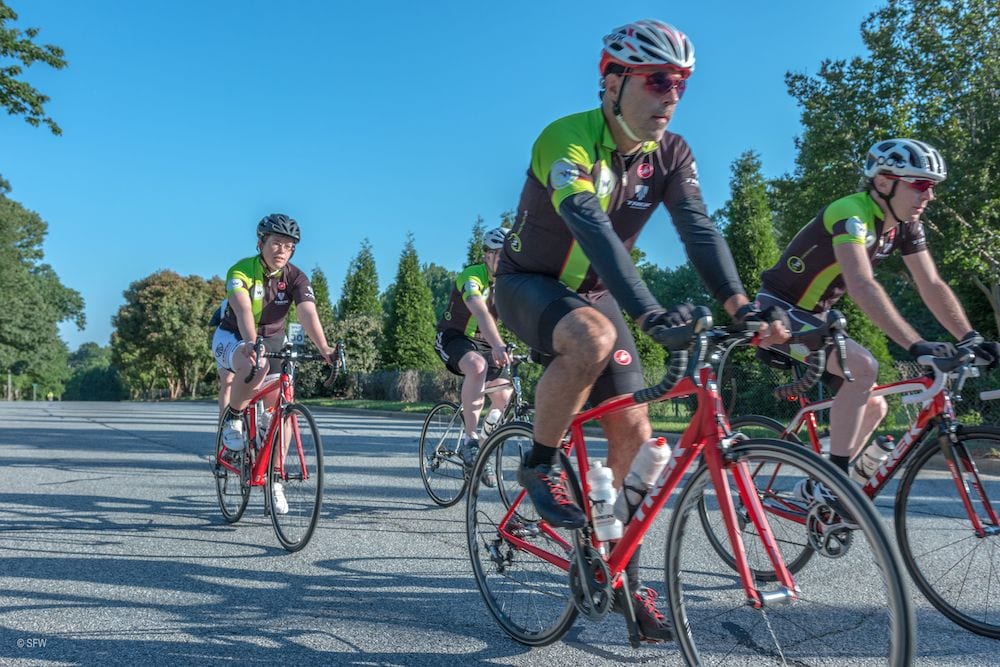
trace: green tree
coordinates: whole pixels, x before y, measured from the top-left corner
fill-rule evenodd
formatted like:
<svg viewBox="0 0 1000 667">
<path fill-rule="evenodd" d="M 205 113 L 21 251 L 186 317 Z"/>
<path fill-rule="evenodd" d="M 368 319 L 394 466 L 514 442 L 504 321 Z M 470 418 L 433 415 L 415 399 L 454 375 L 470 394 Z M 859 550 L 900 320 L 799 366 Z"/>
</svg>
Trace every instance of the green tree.
<svg viewBox="0 0 1000 667">
<path fill-rule="evenodd" d="M 175 399 L 184 394 L 196 397 L 200 383 L 214 376 L 214 362 L 211 354 L 209 333 L 206 325 L 224 294 L 224 282 L 217 277 L 208 280 L 195 276 L 182 277 L 172 271 L 164 270 L 132 283 L 124 293 L 125 303 L 113 318 L 112 351 L 113 364 L 119 369 L 124 382 L 133 396 L 153 396 L 158 388 L 165 387 L 170 398 Z"/>
<path fill-rule="evenodd" d="M 412 233 L 409 233 L 401 255 L 397 274 L 392 291 L 392 297 L 389 301 L 383 350 L 383 358 L 386 367 L 398 369 L 430 369 L 436 367 L 438 361 L 433 349 L 435 323 L 431 292 L 421 273 Z"/>
<path fill-rule="evenodd" d="M 467 257 L 465 266 L 468 266 L 484 262 L 483 241 L 486 229 L 485 222 L 481 216 L 477 216 L 472 228 L 472 232 L 467 249 Z"/>
<path fill-rule="evenodd" d="M 741 280 L 749 295 L 754 295 L 759 290 L 761 273 L 772 266 L 778 260 L 779 251 L 775 241 L 770 208 L 765 180 L 761 172 L 761 161 L 754 151 L 746 151 L 732 165 L 732 176 L 730 181 L 731 197 L 716 215 L 716 219 L 723 222 L 724 236 L 734 258 Z"/>
<path fill-rule="evenodd" d="M 40 216 L 7 196 L 10 191 L 9 183 L 0 178 L 0 301 L 3 305 L 3 316 L 0 320 L 0 370 L 12 372 L 15 393 L 26 395 L 22 390 L 35 385 L 38 390 L 60 394 L 69 375 L 67 363 L 68 350 L 59 337 L 57 324 L 64 321 L 73 321 L 81 330 L 85 324 L 83 300 L 79 293 L 64 286 L 52 268 L 44 262 L 43 244 L 48 225 Z"/>
<path fill-rule="evenodd" d="M 353 314 L 364 314 L 381 317 L 382 309 L 379 297 L 378 279 L 375 260 L 370 242 L 366 237 L 362 243 L 360 251 L 350 264 L 344 282 L 339 303 L 337 307 L 337 315 L 341 318 L 345 318 Z"/>
<path fill-rule="evenodd" d="M 71 374 L 62 397 L 65 400 L 116 401 L 126 397 L 127 393 L 118 376 L 117 370 L 111 364 L 111 350 L 109 346 L 103 347 L 94 342 L 88 342 L 80 346 L 77 351 L 69 355 L 69 366 Z"/>
<path fill-rule="evenodd" d="M 421 272 L 431 290 L 433 307 L 436 321 L 440 320 L 450 300 L 451 293 L 455 286 L 456 273 L 434 263 L 423 265 Z"/>
<path fill-rule="evenodd" d="M 329 285 L 324 272 L 317 266 L 312 271 L 310 281 L 313 290 L 317 312 L 329 345 L 333 345 L 337 337 L 337 325 L 329 294 Z M 300 365 L 297 376 L 297 392 L 303 397 L 311 397 L 329 394 L 329 389 L 322 385 L 329 373 L 326 363 L 320 362 L 309 362 Z"/>
<path fill-rule="evenodd" d="M 44 122 L 53 134 L 60 135 L 62 130 L 51 118 L 45 115 L 44 106 L 50 99 L 21 78 L 25 68 L 29 67 L 38 61 L 56 69 L 61 69 L 67 65 L 62 48 L 50 44 L 38 45 L 34 41 L 40 32 L 37 28 L 20 29 L 7 26 L 19 17 L 13 10 L 0 0 L 0 104 L 11 115 L 23 115 L 28 123 L 35 127 Z"/>
</svg>

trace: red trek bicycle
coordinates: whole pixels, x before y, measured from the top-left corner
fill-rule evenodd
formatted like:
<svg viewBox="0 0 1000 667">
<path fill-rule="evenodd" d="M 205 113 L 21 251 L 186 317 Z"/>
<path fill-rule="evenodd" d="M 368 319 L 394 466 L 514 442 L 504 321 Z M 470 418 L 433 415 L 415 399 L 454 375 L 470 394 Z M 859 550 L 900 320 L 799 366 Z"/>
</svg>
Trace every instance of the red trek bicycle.
<svg viewBox="0 0 1000 667">
<path fill-rule="evenodd" d="M 671 458 L 616 544 L 600 542 L 590 525 L 576 532 L 555 528 L 539 518 L 513 473 L 533 444 L 529 425 L 504 425 L 485 442 L 472 477 L 477 478 L 486 462 L 499 460 L 497 488 L 470 484 L 466 514 L 468 547 L 476 582 L 490 612 L 509 635 L 527 645 L 546 645 L 564 636 L 579 615 L 598 621 L 612 612 L 615 589 L 629 586 L 623 571 L 641 541 L 643 559 L 664 557 L 659 584 L 651 581 L 658 568 L 643 561 L 640 570 L 652 590 L 667 598 L 681 654 L 688 664 L 825 662 L 829 664 L 910 664 L 915 640 L 914 619 L 898 557 L 871 503 L 831 464 L 809 450 L 774 439 L 748 439 L 730 429 L 709 360 L 716 360 L 720 347 L 751 338 L 751 333 L 714 328 L 708 309 L 698 308 L 692 324 L 670 330 L 672 355 L 669 371 L 660 385 L 612 399 L 575 417 L 563 446 L 561 469 L 571 494 L 590 517 L 589 490 L 585 473 L 590 464 L 583 424 L 645 403 L 694 396 L 698 405 Z M 796 504 L 810 522 L 798 530 L 811 532 L 819 542 L 835 541 L 841 548 L 794 574 L 786 564 L 790 558 L 770 527 L 772 516 L 765 508 L 767 491 L 757 486 L 761 471 L 790 480 L 813 478 L 839 494 L 844 518 L 827 505 Z M 764 552 L 775 576 L 769 581 L 755 576 L 745 540 Z M 669 522 L 656 520 L 690 469 Z M 641 638 L 630 608 L 624 614 L 630 642 L 637 647 Z M 711 546 L 717 529 L 723 534 L 733 566 Z"/>
</svg>

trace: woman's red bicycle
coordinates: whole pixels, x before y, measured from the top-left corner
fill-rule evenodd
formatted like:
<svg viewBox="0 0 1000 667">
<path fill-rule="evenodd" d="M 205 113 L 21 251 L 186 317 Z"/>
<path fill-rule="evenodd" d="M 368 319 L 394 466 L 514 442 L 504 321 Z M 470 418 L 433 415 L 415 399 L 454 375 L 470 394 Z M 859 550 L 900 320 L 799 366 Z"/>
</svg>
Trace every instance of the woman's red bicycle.
<svg viewBox="0 0 1000 667">
<path fill-rule="evenodd" d="M 472 484 L 467 495 L 467 541 L 476 582 L 490 612 L 509 635 L 527 645 L 546 645 L 564 636 L 579 614 L 596 621 L 612 612 L 616 589 L 624 587 L 624 599 L 630 599 L 625 568 L 639 544 L 645 540 L 641 556 L 663 554 L 662 584 L 645 583 L 668 600 L 677 640 L 686 663 L 747 663 L 910 664 L 914 652 L 914 619 L 897 554 L 870 502 L 835 467 L 808 449 L 772 439 L 747 439 L 731 430 L 719 396 L 711 363 L 721 347 L 737 340 L 746 341 L 752 334 L 713 327 L 707 309 L 697 308 L 694 323 L 671 330 L 667 348 L 691 350 L 672 353 L 669 373 L 659 385 L 608 401 L 575 417 L 563 446 L 561 472 L 580 506 L 591 516 L 586 474 L 589 464 L 583 424 L 644 403 L 695 396 L 698 406 L 672 457 L 616 544 L 600 542 L 590 525 L 576 532 L 555 528 L 540 519 L 513 475 L 533 441 L 529 425 L 504 425 L 485 442 L 472 477 L 477 478 L 486 462 L 499 460 L 497 488 Z M 790 558 L 770 527 L 769 493 L 757 485 L 762 473 L 791 481 L 812 478 L 839 494 L 843 517 L 830 507 L 788 498 L 809 520 L 799 530 L 823 544 L 834 544 L 814 566 L 793 573 L 787 565 Z M 753 540 L 777 575 L 769 581 L 755 576 L 745 540 Z M 678 496 L 671 522 L 655 521 L 692 465 L 700 460 Z M 637 624 L 630 608 L 623 611 L 632 646 L 641 643 Z M 711 543 L 720 529 L 734 565 L 721 558 Z M 642 562 L 640 573 L 656 571 Z"/>
<path fill-rule="evenodd" d="M 1000 637 L 1000 427 L 963 425 L 956 417 L 953 404 L 968 379 L 979 375 L 977 366 L 986 363 L 967 350 L 951 358 L 922 357 L 919 361 L 926 371 L 922 376 L 873 388 L 874 396 L 901 394 L 903 405 L 920 406 L 890 456 L 860 489 L 873 500 L 884 491 L 898 471 L 905 470 L 895 491 L 895 531 L 903 560 L 915 583 L 935 607 L 956 624 L 986 637 Z M 732 429 L 754 437 L 772 437 L 809 446 L 816 453 L 822 452 L 816 414 L 831 407 L 832 399 L 810 402 L 804 396 L 820 377 L 824 367 L 821 358 L 809 356 L 804 373 L 794 382 L 774 390 L 780 398 L 799 402 L 800 409 L 787 424 L 762 415 L 749 415 L 732 418 Z M 808 519 L 804 513 L 776 501 L 766 504 L 772 529 L 778 533 L 793 572 L 807 563 L 817 550 L 802 527 Z M 782 494 L 779 482 L 758 478 L 758 488 L 778 499 Z M 728 558 L 728 549 L 721 536 L 712 544 Z M 1000 399 L 1000 389 L 979 394 L 983 400 Z M 763 563 L 761 576 L 773 576 L 773 572 Z"/>
<path fill-rule="evenodd" d="M 258 364 L 248 381 L 259 371 L 266 358 L 282 359 L 282 371 L 274 380 L 267 382 L 252 398 L 242 416 L 244 424 L 244 448 L 233 453 L 223 445 L 221 420 L 217 434 L 214 471 L 219 505 L 226 522 L 238 522 L 247 508 L 252 486 L 263 486 L 265 491 L 265 511 L 270 517 L 278 540 L 287 551 L 299 551 L 309 542 L 318 522 L 323 490 L 323 449 L 319 430 L 313 417 L 305 406 L 294 402 L 294 383 L 297 363 L 304 361 L 323 361 L 322 355 L 301 352 L 288 347 L 276 353 L 267 353 L 259 343 L 257 353 Z M 346 366 L 342 343 L 336 346 L 336 361 L 325 384 L 329 386 Z M 277 400 L 273 408 L 265 408 L 267 398 L 277 395 Z"/>
</svg>

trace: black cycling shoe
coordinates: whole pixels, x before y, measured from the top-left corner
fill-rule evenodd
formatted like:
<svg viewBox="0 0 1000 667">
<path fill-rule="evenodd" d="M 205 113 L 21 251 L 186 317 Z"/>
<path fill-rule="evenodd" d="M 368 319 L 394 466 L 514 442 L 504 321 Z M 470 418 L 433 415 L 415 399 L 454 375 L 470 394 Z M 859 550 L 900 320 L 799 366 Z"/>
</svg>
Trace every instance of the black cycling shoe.
<svg viewBox="0 0 1000 667">
<path fill-rule="evenodd" d="M 527 467 L 522 464 L 518 470 L 518 481 L 531 499 L 539 516 L 552 526 L 570 529 L 580 529 L 586 525 L 587 518 L 580 508 L 571 500 L 560 476 L 553 472 L 550 465 L 540 465 L 533 467 Z"/>
<path fill-rule="evenodd" d="M 652 643 L 670 642 L 674 640 L 673 625 L 655 605 L 658 594 L 655 590 L 640 585 L 637 591 L 633 593 L 631 602 L 639 630 L 640 639 Z M 613 609 L 616 613 L 625 614 L 624 606 L 626 603 L 624 590 L 623 586 L 614 590 L 614 604 Z"/>
</svg>

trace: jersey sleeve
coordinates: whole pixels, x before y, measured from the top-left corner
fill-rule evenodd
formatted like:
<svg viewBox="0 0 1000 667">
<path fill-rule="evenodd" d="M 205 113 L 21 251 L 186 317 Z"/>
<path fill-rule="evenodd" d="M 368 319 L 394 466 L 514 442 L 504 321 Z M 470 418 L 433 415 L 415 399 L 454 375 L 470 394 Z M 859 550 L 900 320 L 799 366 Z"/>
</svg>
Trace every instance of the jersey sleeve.
<svg viewBox="0 0 1000 667">
<path fill-rule="evenodd" d="M 532 149 L 531 170 L 536 179 L 547 187 L 554 209 L 558 211 L 562 202 L 572 195 L 582 193 L 596 194 L 596 189 L 591 175 L 596 159 L 596 148 L 577 122 L 561 119 L 546 127 L 536 141 Z"/>
<path fill-rule="evenodd" d="M 226 280 L 227 288 L 227 298 L 237 292 L 243 292 L 249 294 L 250 287 L 252 283 L 252 276 L 248 275 L 244 263 L 240 262 L 229 269 Z"/>
<path fill-rule="evenodd" d="M 467 275 L 463 274 L 460 278 L 459 283 L 457 286 L 462 296 L 463 302 L 473 297 L 485 297 L 487 288 L 479 276 L 471 275 Z"/>
<path fill-rule="evenodd" d="M 900 250 L 902 255 L 909 255 L 928 250 L 927 241 L 924 226 L 920 221 L 906 223 L 902 227 L 902 246 Z"/>
<path fill-rule="evenodd" d="M 823 211 L 823 225 L 832 237 L 832 246 L 851 244 L 865 246 L 868 236 L 875 231 L 870 229 L 865 221 L 866 217 L 865 213 L 852 198 L 845 198 L 831 204 Z"/>
</svg>

